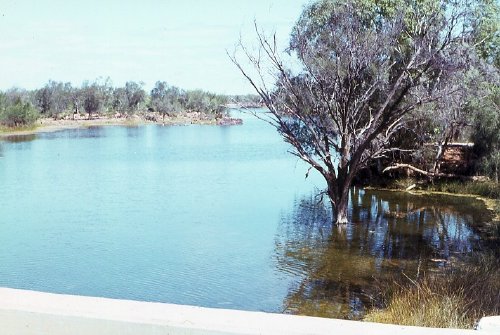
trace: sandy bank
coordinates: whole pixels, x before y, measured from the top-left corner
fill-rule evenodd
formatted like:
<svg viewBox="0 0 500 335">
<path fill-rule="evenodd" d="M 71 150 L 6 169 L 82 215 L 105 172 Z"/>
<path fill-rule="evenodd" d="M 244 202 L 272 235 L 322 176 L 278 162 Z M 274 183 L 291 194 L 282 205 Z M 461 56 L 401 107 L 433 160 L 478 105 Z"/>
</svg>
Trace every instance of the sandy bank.
<svg viewBox="0 0 500 335">
<path fill-rule="evenodd" d="M 241 124 L 241 122 L 232 123 L 230 122 L 238 119 L 227 118 L 218 120 L 206 116 L 200 113 L 193 112 L 189 113 L 181 113 L 175 116 L 162 118 L 152 113 L 146 117 L 141 115 L 135 115 L 128 117 L 116 116 L 118 117 L 108 116 L 96 116 L 90 119 L 85 117 L 81 117 L 74 119 L 65 119 L 55 120 L 51 118 L 43 118 L 38 120 L 32 129 L 22 130 L 17 129 L 13 130 L 8 129 L 0 130 L 0 137 L 19 135 L 28 135 L 46 132 L 51 132 L 68 129 L 72 129 L 99 126 L 136 126 L 146 124 L 181 125 L 189 125 L 193 124 L 202 125 L 222 125 Z"/>
</svg>

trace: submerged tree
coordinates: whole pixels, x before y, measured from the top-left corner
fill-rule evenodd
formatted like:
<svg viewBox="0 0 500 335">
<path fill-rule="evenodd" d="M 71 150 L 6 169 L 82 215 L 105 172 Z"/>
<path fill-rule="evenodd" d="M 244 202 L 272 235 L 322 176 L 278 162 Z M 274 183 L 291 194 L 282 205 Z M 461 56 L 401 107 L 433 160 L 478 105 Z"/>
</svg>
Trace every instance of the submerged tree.
<svg viewBox="0 0 500 335">
<path fill-rule="evenodd" d="M 292 153 L 306 162 L 323 176 L 327 185 L 326 190 L 337 224 L 346 223 L 349 190 L 355 176 L 370 160 L 400 149 L 387 147 L 396 131 L 405 125 L 407 115 L 423 104 L 438 99 L 435 88 L 439 79 L 460 69 L 453 62 L 455 55 L 461 51 L 465 33 L 462 8 L 450 5 L 448 1 L 431 0 L 419 2 L 400 0 L 395 7 L 371 5 L 367 6 L 366 1 L 348 0 L 325 0 L 315 2 L 305 9 L 294 28 L 288 53 L 290 62 L 284 61 L 273 39 L 269 39 L 257 30 L 259 50 L 256 56 L 240 42 L 240 48 L 255 68 L 257 75 L 253 76 L 233 55 L 233 61 L 261 97 L 269 110 L 269 121 L 292 147 Z M 268 78 L 270 72 L 273 82 L 271 87 Z"/>
</svg>

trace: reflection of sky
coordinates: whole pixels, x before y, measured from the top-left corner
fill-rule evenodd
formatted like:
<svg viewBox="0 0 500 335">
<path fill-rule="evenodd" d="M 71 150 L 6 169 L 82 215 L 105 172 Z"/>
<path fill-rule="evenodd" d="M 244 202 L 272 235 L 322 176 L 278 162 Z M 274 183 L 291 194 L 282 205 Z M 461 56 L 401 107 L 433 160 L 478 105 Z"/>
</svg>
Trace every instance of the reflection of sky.
<svg viewBox="0 0 500 335">
<path fill-rule="evenodd" d="M 244 40 L 254 40 L 253 25 L 254 18 L 266 31 L 275 31 L 284 48 L 291 27 L 296 20 L 306 0 L 221 0 L 205 1 L 199 0 L 169 1 L 153 0 L 137 1 L 99 0 L 77 1 L 58 0 L 48 1 L 4 0 L 0 10 L 0 62 L 3 66 L 0 89 L 16 86 L 28 88 L 40 87 L 49 80 L 68 81 L 78 85 L 84 80 L 92 80 L 100 76 L 110 76 L 116 85 L 123 85 L 126 80 L 144 81 L 148 89 L 158 80 L 165 80 L 174 85 L 189 89 L 200 88 L 222 93 L 253 93 L 250 87 L 242 78 L 226 54 L 226 50 L 232 52 L 241 32 Z"/>
<path fill-rule="evenodd" d="M 297 201 L 293 212 L 288 216 L 284 216 L 276 237 L 276 258 L 278 271 L 285 274 L 291 273 L 295 275 L 295 280 L 289 288 L 289 294 L 284 303 L 287 312 L 321 316 L 359 318 L 366 306 L 372 306 L 376 301 L 379 288 L 390 284 L 403 273 L 410 278 L 415 278 L 420 274 L 455 263 L 457 259 L 465 260 L 471 251 L 481 248 L 480 235 L 472 228 L 480 223 L 485 210 L 484 205 L 478 206 L 477 199 L 440 196 L 422 196 L 399 192 L 354 189 L 351 193 L 349 216 L 352 222 L 341 230 L 331 227 L 330 212 L 313 197 Z"/>
</svg>

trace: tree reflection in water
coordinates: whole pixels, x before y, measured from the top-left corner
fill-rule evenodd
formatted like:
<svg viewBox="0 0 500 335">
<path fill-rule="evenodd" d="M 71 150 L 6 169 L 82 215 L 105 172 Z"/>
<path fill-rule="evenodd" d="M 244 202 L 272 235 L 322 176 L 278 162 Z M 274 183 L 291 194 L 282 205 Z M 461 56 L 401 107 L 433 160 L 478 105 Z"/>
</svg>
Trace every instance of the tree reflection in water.
<svg viewBox="0 0 500 335">
<path fill-rule="evenodd" d="M 3 157 L 3 149 L 2 144 L 1 142 L 4 141 L 8 146 L 13 147 L 17 150 L 27 150 L 31 148 L 31 142 L 35 140 L 38 136 L 34 134 L 28 134 L 24 135 L 20 134 L 18 135 L 13 135 L 5 136 L 2 138 L 0 138 L 0 153 L 0 157 Z"/>
<path fill-rule="evenodd" d="M 313 196 L 296 201 L 292 214 L 283 217 L 276 238 L 275 247 L 278 271 L 301 278 L 290 288 L 284 303 L 284 311 L 290 313 L 353 319 L 360 319 L 368 307 L 380 304 L 378 293 L 382 285 L 390 285 L 397 276 L 404 275 L 414 279 L 425 272 L 435 271 L 459 260 L 460 256 L 482 248 L 476 225 L 486 219 L 487 211 L 482 201 L 471 198 L 436 195 L 414 195 L 398 192 L 355 189 L 351 190 L 349 216 L 351 223 L 342 229 L 333 228 L 329 210 Z"/>
</svg>

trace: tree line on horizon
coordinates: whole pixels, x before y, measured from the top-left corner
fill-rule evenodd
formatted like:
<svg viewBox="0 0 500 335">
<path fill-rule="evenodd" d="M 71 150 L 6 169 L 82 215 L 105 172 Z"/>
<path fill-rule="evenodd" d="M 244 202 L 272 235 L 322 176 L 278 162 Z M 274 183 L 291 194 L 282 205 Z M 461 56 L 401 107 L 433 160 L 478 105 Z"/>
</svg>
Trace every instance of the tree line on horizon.
<svg viewBox="0 0 500 335">
<path fill-rule="evenodd" d="M 88 119 L 97 114 L 130 116 L 136 114 L 156 113 L 163 118 L 176 115 L 182 112 L 198 112 L 209 118 L 222 118 L 225 114 L 226 105 L 231 102 L 236 103 L 258 103 L 259 98 L 255 95 L 230 96 L 208 92 L 199 89 L 195 90 L 185 90 L 162 81 L 157 81 L 151 91 L 147 92 L 142 82 L 128 81 L 124 86 L 114 87 L 110 78 L 103 79 L 99 78 L 92 82 L 86 81 L 79 87 L 73 85 L 69 82 L 61 82 L 50 80 L 41 88 L 33 90 L 28 90 L 14 87 L 5 91 L 0 91 L 0 125 L 7 127 L 19 127 L 32 125 L 39 117 L 59 119 L 71 117 L 76 114 L 86 114 Z"/>
</svg>

